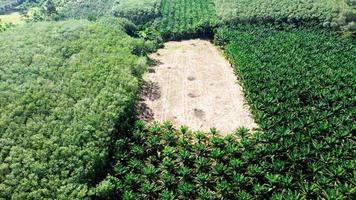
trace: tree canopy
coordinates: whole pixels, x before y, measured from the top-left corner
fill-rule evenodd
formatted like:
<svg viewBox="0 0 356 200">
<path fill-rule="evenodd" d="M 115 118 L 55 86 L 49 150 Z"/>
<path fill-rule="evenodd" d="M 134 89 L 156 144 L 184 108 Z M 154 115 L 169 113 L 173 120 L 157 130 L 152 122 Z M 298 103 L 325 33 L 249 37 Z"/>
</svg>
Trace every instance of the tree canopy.
<svg viewBox="0 0 356 200">
<path fill-rule="evenodd" d="M 130 38 L 125 32 L 125 20 L 113 19 L 107 19 L 93 23 L 86 21 L 45 22 L 30 24 L 0 33 L 0 145 L 0 199 L 38 199 L 47 198 L 72 199 L 85 197 L 90 194 L 90 184 L 94 184 L 100 176 L 101 170 L 107 159 L 111 138 L 120 133 L 114 132 L 126 123 L 134 101 L 139 85 L 138 78 L 146 66 L 146 58 L 139 56 L 146 47 L 144 40 Z"/>
</svg>

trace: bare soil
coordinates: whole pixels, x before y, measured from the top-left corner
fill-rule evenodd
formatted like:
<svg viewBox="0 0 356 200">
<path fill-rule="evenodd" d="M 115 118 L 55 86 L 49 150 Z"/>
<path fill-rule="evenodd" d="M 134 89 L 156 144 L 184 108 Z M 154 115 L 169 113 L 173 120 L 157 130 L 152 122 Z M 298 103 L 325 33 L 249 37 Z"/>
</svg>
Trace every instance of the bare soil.
<svg viewBox="0 0 356 200">
<path fill-rule="evenodd" d="M 149 71 L 144 78 L 146 81 L 142 88 L 141 95 L 141 101 L 138 106 L 139 117 L 148 122 L 154 121 L 163 122 L 168 120 L 173 122 L 175 126 L 186 125 L 193 130 L 207 131 L 213 127 L 217 128 L 221 134 L 231 133 L 240 127 L 245 127 L 251 129 L 258 127 L 254 121 L 247 105 L 244 99 L 243 89 L 239 84 L 230 63 L 227 61 L 216 47 L 208 41 L 200 39 L 166 43 L 164 48 L 149 56 L 156 61 L 156 65 L 151 67 Z"/>
</svg>

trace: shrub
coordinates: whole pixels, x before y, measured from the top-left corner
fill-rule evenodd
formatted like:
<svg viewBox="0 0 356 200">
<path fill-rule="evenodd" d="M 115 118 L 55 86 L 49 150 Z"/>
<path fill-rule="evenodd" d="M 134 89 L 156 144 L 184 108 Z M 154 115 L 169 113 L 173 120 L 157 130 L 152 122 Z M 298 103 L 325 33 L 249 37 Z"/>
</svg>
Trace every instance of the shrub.
<svg viewBox="0 0 356 200">
<path fill-rule="evenodd" d="M 2 23 L 0 19 L 0 32 L 3 32 L 14 26 L 12 23 Z"/>
<path fill-rule="evenodd" d="M 107 17 L 112 16 L 112 10 L 115 5 L 116 5 L 117 1 L 118 0 L 99 0 L 101 1 L 93 0 L 87 0 L 83 1 L 69 1 L 65 3 L 61 6 L 62 5 L 58 5 L 59 15 L 61 17 L 63 17 L 67 19 L 87 19 L 91 21 L 94 21 L 100 18 L 100 17 L 107 16 Z"/>
<path fill-rule="evenodd" d="M 138 121 L 134 130 L 126 135 L 120 135 L 116 144 L 116 152 L 114 172 L 115 180 L 111 185 L 117 185 L 116 190 L 111 193 L 109 198 L 107 193 L 101 193 L 103 186 L 109 185 L 107 180 L 97 185 L 97 190 L 96 194 L 98 198 L 106 199 L 126 198 L 128 190 L 136 199 L 179 198 L 190 198 L 190 199 L 215 197 L 233 198 L 237 196 L 232 189 L 233 185 L 231 177 L 236 169 L 240 172 L 245 171 L 245 162 L 240 153 L 241 153 L 244 147 L 237 142 L 241 138 L 235 134 L 225 138 L 221 138 L 211 133 L 206 133 L 200 132 L 194 133 L 183 127 L 179 130 L 174 129 L 171 123 L 159 124 L 153 124 L 149 127 L 145 127 L 142 121 Z M 216 156 L 216 151 L 220 151 L 220 156 Z M 110 175 L 108 180 L 114 180 Z"/>
<path fill-rule="evenodd" d="M 39 0 L 34 2 L 30 1 L 26 1 L 26 3 L 22 5 L 22 10 L 27 11 L 26 15 L 29 21 L 57 21 L 65 19 L 86 19 L 90 21 L 95 21 L 104 16 L 108 17 L 112 16 L 112 9 L 116 4 L 118 0 L 103 0 L 99 1 L 93 0 L 78 1 L 68 0 Z"/>
</svg>

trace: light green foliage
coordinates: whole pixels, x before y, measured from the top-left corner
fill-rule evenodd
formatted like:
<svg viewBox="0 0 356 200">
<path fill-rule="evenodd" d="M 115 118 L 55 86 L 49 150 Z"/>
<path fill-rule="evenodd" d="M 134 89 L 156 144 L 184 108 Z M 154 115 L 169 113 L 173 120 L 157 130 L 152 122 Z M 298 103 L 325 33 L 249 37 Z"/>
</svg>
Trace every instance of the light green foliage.
<svg viewBox="0 0 356 200">
<path fill-rule="evenodd" d="M 25 14 L 27 22 L 28 21 L 47 21 L 58 20 L 61 18 L 63 18 L 63 14 L 59 15 L 59 10 L 61 10 L 67 3 L 74 2 L 70 0 L 42 0 L 34 1 L 28 0 L 23 4 L 21 6 Z"/>
<path fill-rule="evenodd" d="M 90 184 L 94 184 L 102 177 L 106 175 L 105 167 L 111 141 L 117 133 L 117 128 L 125 125 L 133 114 L 131 111 L 139 86 L 138 78 L 146 67 L 146 59 L 131 53 L 144 54 L 145 48 L 144 41 L 131 38 L 123 31 L 124 22 L 117 19 L 109 19 L 95 23 L 84 21 L 48 22 L 31 24 L 21 27 L 12 29 L 0 34 L 0 182 L 0 199 L 81 199 L 90 195 Z"/>
<path fill-rule="evenodd" d="M 179 130 L 175 130 L 170 122 L 160 125 L 155 123 L 146 128 L 143 121 L 138 121 L 134 130 L 130 133 L 126 135 L 120 135 L 115 145 L 116 151 L 115 158 L 116 162 L 113 175 L 117 178 L 109 176 L 96 187 L 95 193 L 98 198 L 105 199 L 199 199 L 213 198 L 218 199 L 224 198 L 229 199 L 235 199 L 239 196 L 238 188 L 243 189 L 249 187 L 248 183 L 252 179 L 245 178 L 240 181 L 234 180 L 235 177 L 246 173 L 246 160 L 241 156 L 245 148 L 250 148 L 255 140 L 251 138 L 251 144 L 247 145 L 243 145 L 239 143 L 240 136 L 236 135 L 231 135 L 224 138 L 215 135 L 215 129 L 210 133 L 204 133 L 200 132 L 192 133 L 187 127 L 183 127 Z"/>
<path fill-rule="evenodd" d="M 113 11 L 115 16 L 124 17 L 129 19 L 135 22 L 136 23 L 142 24 L 149 21 L 154 19 L 160 16 L 160 14 L 161 0 L 139 0 L 141 1 L 135 0 L 118 0 L 116 6 Z"/>
<path fill-rule="evenodd" d="M 13 24 L 9 23 L 5 23 L 1 22 L 1 19 L 0 22 L 0 32 L 3 32 L 14 26 Z"/>
<path fill-rule="evenodd" d="M 116 4 L 117 0 L 86 0 L 84 1 L 70 1 L 59 8 L 59 13 L 60 17 L 69 18 L 80 19 L 84 19 L 95 20 L 103 16 L 108 16 L 112 15 L 112 12 L 111 12 L 113 8 Z"/>
<path fill-rule="evenodd" d="M 162 0 L 162 14 L 161 31 L 163 35 L 167 38 L 176 39 L 193 37 L 202 36 L 210 36 L 212 27 L 217 24 L 217 19 L 215 13 L 214 5 L 212 0 Z"/>
<path fill-rule="evenodd" d="M 291 0 L 221 0 L 214 0 L 216 8 L 217 14 L 224 22 L 244 22 L 251 23 L 258 22 L 273 22 L 304 23 L 312 21 L 319 22 L 326 27 L 338 27 L 346 25 L 348 22 L 343 15 L 343 13 L 350 12 L 352 8 L 342 0 L 299 0 L 297 1 Z"/>
<path fill-rule="evenodd" d="M 24 10 L 28 10 L 27 15 L 29 21 L 44 21 L 70 19 L 88 19 L 93 21 L 101 17 L 106 16 L 111 16 L 111 11 L 115 4 L 117 0 L 103 0 L 99 1 L 93 0 L 78 1 L 74 0 L 40 0 L 35 3 L 28 3 L 24 4 Z"/>
</svg>

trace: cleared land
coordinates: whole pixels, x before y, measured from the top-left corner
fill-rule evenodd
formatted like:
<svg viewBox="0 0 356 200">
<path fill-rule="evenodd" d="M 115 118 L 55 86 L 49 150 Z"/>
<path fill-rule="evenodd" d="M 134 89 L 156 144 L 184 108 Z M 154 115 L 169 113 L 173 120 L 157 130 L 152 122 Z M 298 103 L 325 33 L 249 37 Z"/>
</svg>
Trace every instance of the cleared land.
<svg viewBox="0 0 356 200">
<path fill-rule="evenodd" d="M 188 41 L 172 42 L 166 43 L 164 48 L 153 54 L 151 56 L 157 63 L 150 71 L 145 78 L 146 82 L 144 85 L 142 95 L 141 112 L 144 113 L 141 117 L 149 121 L 152 120 L 163 122 L 168 120 L 172 121 L 175 125 L 188 125 L 191 129 L 205 131 L 213 127 L 217 128 L 222 133 L 230 133 L 241 127 L 256 128 L 257 126 L 251 116 L 249 109 L 244 100 L 243 89 L 237 82 L 236 78 L 230 64 L 210 42 L 205 40 L 186 40 Z"/>
</svg>

